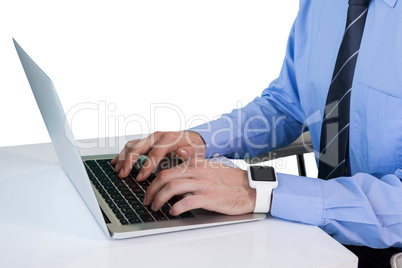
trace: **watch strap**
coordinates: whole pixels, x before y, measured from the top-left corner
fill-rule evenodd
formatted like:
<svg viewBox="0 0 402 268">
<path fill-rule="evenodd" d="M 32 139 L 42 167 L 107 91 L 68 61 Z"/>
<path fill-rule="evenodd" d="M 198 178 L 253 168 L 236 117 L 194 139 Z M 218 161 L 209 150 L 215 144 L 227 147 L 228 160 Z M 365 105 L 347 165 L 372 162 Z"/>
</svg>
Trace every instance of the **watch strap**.
<svg viewBox="0 0 402 268">
<path fill-rule="evenodd" d="M 260 184 L 256 186 L 256 202 L 255 206 L 254 213 L 265 213 L 269 212 L 271 204 L 271 200 L 272 190 L 273 189 L 272 185 L 264 185 Z"/>
</svg>

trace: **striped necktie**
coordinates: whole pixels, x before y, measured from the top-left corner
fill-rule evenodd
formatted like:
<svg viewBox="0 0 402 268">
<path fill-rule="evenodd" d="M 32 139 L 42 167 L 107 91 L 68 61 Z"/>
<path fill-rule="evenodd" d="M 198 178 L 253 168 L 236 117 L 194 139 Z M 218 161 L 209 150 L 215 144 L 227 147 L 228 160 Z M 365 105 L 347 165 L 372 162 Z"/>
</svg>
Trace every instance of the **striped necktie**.
<svg viewBox="0 0 402 268">
<path fill-rule="evenodd" d="M 353 78 L 358 55 L 368 9 L 368 4 L 369 0 L 349 0 L 349 4 L 346 27 L 341 45 L 338 54 L 326 102 L 321 132 L 319 165 L 319 172 L 318 177 L 326 180 L 350 174 L 348 157 L 349 145 L 349 134 L 350 100 Z"/>
</svg>

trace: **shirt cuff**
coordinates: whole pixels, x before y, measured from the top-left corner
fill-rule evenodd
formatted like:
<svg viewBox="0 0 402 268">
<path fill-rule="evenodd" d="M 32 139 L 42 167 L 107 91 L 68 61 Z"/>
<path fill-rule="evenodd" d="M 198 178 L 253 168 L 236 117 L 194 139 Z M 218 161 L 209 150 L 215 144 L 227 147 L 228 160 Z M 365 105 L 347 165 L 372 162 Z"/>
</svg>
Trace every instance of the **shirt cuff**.
<svg viewBox="0 0 402 268">
<path fill-rule="evenodd" d="M 234 147 L 234 141 L 237 140 L 237 133 L 234 133 L 234 129 L 237 129 L 233 126 L 233 122 L 228 118 L 222 117 L 218 119 L 189 129 L 187 131 L 193 131 L 198 133 L 203 139 L 206 144 L 206 158 L 215 157 L 226 155 L 233 153 Z"/>
<path fill-rule="evenodd" d="M 292 221 L 295 221 L 318 226 L 322 225 L 323 221 L 323 190 L 322 183 L 317 179 L 278 173 L 277 175 L 278 179 L 278 187 L 273 190 L 273 198 L 271 206 L 271 215 L 280 218 Z"/>
</svg>

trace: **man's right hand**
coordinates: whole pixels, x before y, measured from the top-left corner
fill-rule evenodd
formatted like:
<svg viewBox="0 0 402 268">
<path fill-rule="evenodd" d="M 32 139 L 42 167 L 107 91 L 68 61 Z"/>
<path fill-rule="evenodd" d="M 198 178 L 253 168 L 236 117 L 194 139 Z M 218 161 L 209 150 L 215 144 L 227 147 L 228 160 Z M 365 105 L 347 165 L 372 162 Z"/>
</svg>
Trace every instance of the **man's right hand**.
<svg viewBox="0 0 402 268">
<path fill-rule="evenodd" d="M 206 150 L 206 146 L 204 141 L 198 133 L 191 131 L 185 131 L 183 132 L 156 132 L 145 138 L 128 142 L 125 147 L 118 156 L 114 158 L 111 162 L 115 166 L 115 170 L 120 178 L 124 178 L 128 176 L 135 163 L 140 155 L 147 155 L 148 157 L 137 177 L 138 182 L 145 180 L 158 165 L 161 160 L 167 155 L 172 153 L 182 159 L 185 160 L 196 157 L 205 157 Z"/>
</svg>

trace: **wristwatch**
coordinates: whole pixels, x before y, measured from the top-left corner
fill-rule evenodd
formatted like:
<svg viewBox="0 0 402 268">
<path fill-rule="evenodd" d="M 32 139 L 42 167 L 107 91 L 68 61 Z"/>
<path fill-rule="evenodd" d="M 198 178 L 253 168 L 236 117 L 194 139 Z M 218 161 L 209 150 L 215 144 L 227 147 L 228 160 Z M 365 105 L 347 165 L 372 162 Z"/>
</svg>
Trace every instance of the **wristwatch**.
<svg viewBox="0 0 402 268">
<path fill-rule="evenodd" d="M 278 183 L 275 172 L 273 167 L 267 166 L 261 166 L 251 165 L 247 167 L 249 183 L 250 187 L 256 189 L 256 202 L 255 206 L 254 213 L 266 213 L 270 210 L 272 190 L 278 187 Z"/>
</svg>

